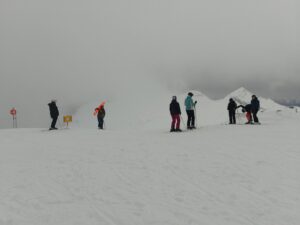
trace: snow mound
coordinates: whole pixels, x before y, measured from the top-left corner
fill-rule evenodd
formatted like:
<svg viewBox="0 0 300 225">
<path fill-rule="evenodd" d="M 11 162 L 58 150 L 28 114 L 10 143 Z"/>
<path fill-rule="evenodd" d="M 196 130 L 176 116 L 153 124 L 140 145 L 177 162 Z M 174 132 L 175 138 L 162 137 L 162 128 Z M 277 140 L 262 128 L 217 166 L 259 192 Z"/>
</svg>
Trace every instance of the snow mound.
<svg viewBox="0 0 300 225">
<path fill-rule="evenodd" d="M 244 102 L 244 103 L 249 102 L 250 99 L 251 101 L 251 98 L 253 94 L 253 93 L 246 89 L 247 88 L 242 87 L 234 91 L 225 97 L 225 99 L 233 98 L 234 99 L 237 101 Z"/>
<path fill-rule="evenodd" d="M 245 105 L 250 103 L 253 93 L 245 88 L 243 87 L 240 88 L 234 91 L 225 97 L 225 99 L 227 102 L 229 98 L 233 98 L 237 103 L 239 105 Z M 261 108 L 264 111 L 274 111 L 287 110 L 287 107 L 283 106 L 268 98 L 264 98 L 260 96 L 257 96 L 260 102 Z"/>
<path fill-rule="evenodd" d="M 201 92 L 196 90 L 191 90 L 193 91 L 189 91 L 192 92 L 194 94 L 193 98 L 198 101 L 207 102 L 212 101 L 211 99 Z M 183 96 L 186 97 L 186 95 Z"/>
</svg>

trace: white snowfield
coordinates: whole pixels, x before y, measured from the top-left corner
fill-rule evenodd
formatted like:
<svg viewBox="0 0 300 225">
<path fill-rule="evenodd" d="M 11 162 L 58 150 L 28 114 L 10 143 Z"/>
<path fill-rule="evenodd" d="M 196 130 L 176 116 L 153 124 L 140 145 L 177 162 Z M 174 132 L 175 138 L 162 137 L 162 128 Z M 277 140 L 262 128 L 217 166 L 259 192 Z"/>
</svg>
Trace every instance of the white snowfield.
<svg viewBox="0 0 300 225">
<path fill-rule="evenodd" d="M 225 125 L 226 106 L 222 105 L 223 111 L 217 113 L 224 114 L 222 124 L 217 120 L 214 124 L 204 123 L 205 112 L 199 113 L 198 120 L 199 129 L 180 133 L 168 133 L 170 119 L 166 111 L 167 122 L 160 121 L 160 128 L 157 124 L 149 129 L 121 129 L 109 128 L 103 131 L 92 128 L 74 128 L 55 131 L 41 131 L 41 129 L 30 129 L 0 130 L 0 225 L 218 225 L 300 225 L 300 141 L 299 137 L 300 115 L 293 110 L 275 111 L 267 111 L 259 114 L 263 125 Z M 150 127 L 149 122 L 146 117 L 141 126 Z"/>
</svg>

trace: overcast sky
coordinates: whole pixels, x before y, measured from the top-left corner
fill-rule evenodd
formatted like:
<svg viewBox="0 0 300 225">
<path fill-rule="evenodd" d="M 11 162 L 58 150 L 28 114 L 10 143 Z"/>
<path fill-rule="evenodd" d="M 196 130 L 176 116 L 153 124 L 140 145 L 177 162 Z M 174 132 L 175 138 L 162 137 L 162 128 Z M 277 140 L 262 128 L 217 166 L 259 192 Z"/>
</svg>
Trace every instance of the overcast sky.
<svg viewBox="0 0 300 225">
<path fill-rule="evenodd" d="M 299 88 L 300 84 L 300 2 L 295 0 L 167 0 L 35 0 L 0 0 L 0 127 L 7 126 L 7 110 L 14 105 L 23 111 L 23 126 L 38 126 L 41 119 L 48 118 L 48 109 L 46 105 L 50 99 L 55 98 L 69 110 L 98 96 L 117 96 L 116 92 L 124 93 L 138 91 L 155 81 L 174 91 L 193 89 L 198 89 L 212 98 L 221 98 L 237 88 L 243 86 L 260 95 L 278 100 L 300 100 Z"/>
</svg>

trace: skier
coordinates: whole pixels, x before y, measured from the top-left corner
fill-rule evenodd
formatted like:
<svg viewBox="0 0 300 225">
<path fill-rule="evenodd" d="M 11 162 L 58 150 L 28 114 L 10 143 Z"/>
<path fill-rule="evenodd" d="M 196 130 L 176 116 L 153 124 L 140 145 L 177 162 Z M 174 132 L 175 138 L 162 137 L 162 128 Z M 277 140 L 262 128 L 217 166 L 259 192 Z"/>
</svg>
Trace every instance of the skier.
<svg viewBox="0 0 300 225">
<path fill-rule="evenodd" d="M 103 129 L 104 122 L 104 118 L 106 113 L 104 108 L 104 104 L 102 105 L 100 105 L 97 109 L 96 107 L 95 111 L 97 114 L 98 123 L 98 127 L 99 129 Z"/>
<path fill-rule="evenodd" d="M 246 116 L 247 122 L 244 124 L 252 124 L 252 116 L 251 114 L 252 108 L 251 104 L 248 104 L 244 106 L 242 105 L 240 105 L 236 108 L 240 108 L 240 107 L 242 108 L 242 112 L 246 112 Z"/>
<path fill-rule="evenodd" d="M 181 111 L 179 103 L 177 101 L 177 97 L 175 96 L 173 96 L 169 108 L 172 119 L 171 128 L 170 132 L 181 132 L 182 130 L 180 128 L 180 119 Z M 176 129 L 175 127 L 176 124 Z"/>
<path fill-rule="evenodd" d="M 193 97 L 193 93 L 189 92 L 188 95 L 185 100 L 185 105 L 188 118 L 187 123 L 187 129 L 195 129 L 195 114 L 194 109 L 195 111 L 195 106 L 197 103 L 197 101 L 194 102 L 192 98 Z"/>
<path fill-rule="evenodd" d="M 257 114 L 260 108 L 260 103 L 256 95 L 252 95 L 251 105 L 252 109 L 253 119 L 254 119 L 254 123 L 259 124 L 260 124 L 259 121 L 258 116 L 257 118 Z"/>
<path fill-rule="evenodd" d="M 48 104 L 50 112 L 50 115 L 52 119 L 51 128 L 50 126 L 49 130 L 57 130 L 57 128 L 55 126 L 59 115 L 59 111 L 56 104 L 56 100 L 50 100 L 52 101 Z"/>
<path fill-rule="evenodd" d="M 229 113 L 229 124 L 236 124 L 236 115 L 235 115 L 236 113 L 237 105 L 235 101 L 231 98 L 230 97 L 229 102 L 227 109 Z"/>
</svg>

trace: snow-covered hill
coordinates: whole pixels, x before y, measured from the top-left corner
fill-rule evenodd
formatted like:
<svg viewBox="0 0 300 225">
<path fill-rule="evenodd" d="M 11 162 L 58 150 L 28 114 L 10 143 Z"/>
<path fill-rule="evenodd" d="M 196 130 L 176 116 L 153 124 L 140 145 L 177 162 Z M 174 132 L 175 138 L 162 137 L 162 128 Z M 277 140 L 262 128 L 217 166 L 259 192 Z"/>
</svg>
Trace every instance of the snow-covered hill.
<svg viewBox="0 0 300 225">
<path fill-rule="evenodd" d="M 173 225 L 184 224 L 197 225 L 201 224 L 210 225 L 300 225 L 300 179 L 299 175 L 300 167 L 299 133 L 300 121 L 299 114 L 281 111 L 261 114 L 263 126 L 232 126 L 216 125 L 182 133 L 169 133 L 163 124 L 158 128 L 147 130 L 119 130 L 75 129 L 52 131 L 43 131 L 35 129 L 0 130 L 0 225 L 72 225 L 76 224 L 99 225 Z"/>
<path fill-rule="evenodd" d="M 141 102 L 141 94 L 138 96 L 132 95 L 129 100 L 126 96 L 122 96 L 118 99 L 110 100 L 106 103 L 107 116 L 105 120 L 107 128 L 116 130 L 121 129 L 131 129 L 146 130 L 160 128 L 165 128 L 170 126 L 169 105 L 173 93 L 165 92 L 161 92 L 160 94 L 145 96 Z M 223 124 L 227 122 L 227 105 L 230 98 L 234 98 L 237 102 L 239 104 L 245 105 L 250 103 L 252 94 L 251 92 L 244 88 L 240 88 L 224 98 L 219 100 L 212 100 L 199 91 L 193 90 L 194 95 L 193 99 L 198 101 L 197 108 L 197 122 L 199 126 L 203 126 Z M 96 127 L 97 123 L 96 118 L 91 115 L 95 107 L 99 105 L 99 103 L 106 99 L 100 99 L 100 100 L 92 102 L 81 107 L 75 115 L 75 127 Z M 262 112 L 274 112 L 284 110 L 289 110 L 288 108 L 278 104 L 272 100 L 263 98 L 258 96 L 261 103 Z M 186 97 L 186 93 L 177 94 L 179 103 L 181 104 L 183 123 L 186 121 L 186 115 L 184 107 L 184 100 Z M 239 122 L 243 124 L 244 120 L 243 115 L 239 115 Z"/>
<path fill-rule="evenodd" d="M 225 99 L 227 102 L 229 98 L 232 98 L 239 104 L 245 105 L 250 103 L 253 93 L 243 87 L 242 87 L 231 93 L 225 97 Z M 268 99 L 258 96 L 261 106 L 261 108 L 264 112 L 265 110 L 270 111 L 287 110 L 287 107 L 281 105 L 277 103 L 271 99 Z"/>
</svg>

